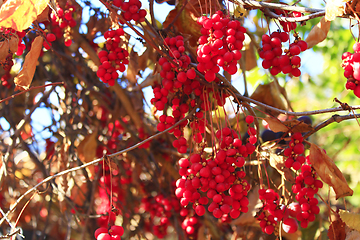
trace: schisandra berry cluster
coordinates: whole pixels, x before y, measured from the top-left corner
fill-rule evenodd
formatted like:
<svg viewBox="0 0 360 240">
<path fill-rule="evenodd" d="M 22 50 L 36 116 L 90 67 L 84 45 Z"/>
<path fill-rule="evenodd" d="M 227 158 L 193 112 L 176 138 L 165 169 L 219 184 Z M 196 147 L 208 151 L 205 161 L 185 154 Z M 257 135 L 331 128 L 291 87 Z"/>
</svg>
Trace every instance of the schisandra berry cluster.
<svg viewBox="0 0 360 240">
<path fill-rule="evenodd" d="M 65 46 L 69 47 L 72 43 L 72 41 L 70 33 L 71 29 L 75 27 L 77 24 L 76 20 L 72 17 L 75 15 L 75 11 L 76 9 L 74 5 L 71 5 L 67 3 L 66 4 L 65 8 L 61 8 L 60 6 L 57 6 L 57 12 L 52 11 L 51 16 L 51 21 L 52 31 L 55 35 L 56 39 L 60 39 L 63 35 L 64 39 L 64 42 Z M 46 50 L 50 49 L 51 45 L 51 41 L 48 40 L 49 44 L 45 41 L 44 42 L 44 46 Z M 51 39 L 53 39 L 53 36 L 51 36 Z"/>
<path fill-rule="evenodd" d="M 199 39 L 199 45 L 197 49 L 197 59 L 199 63 L 197 69 L 204 74 L 205 78 L 208 82 L 216 81 L 216 75 L 220 70 L 220 66 L 231 75 L 235 74 L 237 71 L 237 62 L 241 57 L 241 51 L 245 37 L 246 28 L 242 27 L 240 22 L 236 20 L 232 20 L 220 11 L 218 11 L 209 18 L 205 16 L 200 17 L 197 22 L 202 26 L 201 33 L 202 35 Z"/>
<path fill-rule="evenodd" d="M 293 192 L 296 194 L 295 199 L 299 202 L 301 211 L 296 215 L 296 219 L 299 221 L 302 228 L 307 228 L 309 222 L 313 222 L 315 219 L 315 215 L 319 214 L 318 200 L 315 198 L 315 194 L 317 193 L 319 189 L 323 187 L 322 181 L 318 180 L 316 172 L 310 165 L 302 165 L 300 174 L 295 178 L 296 184 L 292 188 Z"/>
<path fill-rule="evenodd" d="M 167 230 L 171 223 L 170 219 L 173 214 L 173 210 L 174 211 L 179 213 L 181 208 L 178 199 L 175 197 L 166 197 L 161 194 L 159 194 L 154 197 L 148 197 L 141 200 L 140 210 L 149 213 L 150 215 L 149 219 L 145 221 L 146 228 L 150 228 L 150 232 L 159 238 L 164 238 L 167 234 Z"/>
<path fill-rule="evenodd" d="M 298 55 L 307 49 L 307 43 L 300 39 L 295 33 L 295 41 L 289 45 L 289 49 L 282 50 L 282 43 L 289 41 L 289 37 L 288 33 L 284 32 L 273 32 L 271 35 L 262 35 L 262 48 L 258 55 L 263 59 L 262 65 L 264 69 L 270 69 L 270 73 L 275 76 L 281 72 L 285 74 L 290 74 L 293 76 L 298 77 L 302 74 L 299 68 L 301 65 L 301 59 Z"/>
<path fill-rule="evenodd" d="M 115 0 L 111 3 L 113 3 L 113 5 L 121 9 L 121 16 L 123 17 L 125 21 L 129 21 L 133 20 L 137 22 L 141 22 L 145 20 L 145 17 L 147 13 L 145 9 L 141 9 L 142 4 L 141 1 L 137 0 L 131 0 L 127 1 L 119 0 Z"/>
<path fill-rule="evenodd" d="M 103 227 L 98 228 L 94 233 L 96 240 L 120 240 L 122 235 L 124 234 L 124 230 L 122 226 L 120 226 L 114 225 L 110 227 L 110 229 Z"/>
<path fill-rule="evenodd" d="M 360 83 L 359 85 L 360 77 L 360 43 L 356 42 L 353 46 L 354 53 L 346 52 L 342 54 L 342 66 L 344 70 L 344 75 L 347 79 L 346 86 L 345 84 L 347 90 L 353 90 L 354 94 L 359 98 L 360 98 Z"/>
<path fill-rule="evenodd" d="M 113 86 L 119 75 L 116 71 L 124 72 L 126 68 L 125 65 L 129 63 L 128 57 L 129 55 L 128 51 L 122 47 L 123 42 L 121 38 L 124 34 L 124 30 L 121 28 L 114 30 L 109 30 L 104 33 L 104 37 L 106 40 L 106 45 L 105 43 L 106 50 L 101 50 L 98 54 L 101 64 L 97 72 L 97 76 L 105 83 L 107 83 L 111 86 Z"/>
<path fill-rule="evenodd" d="M 303 137 L 301 133 L 297 132 L 298 133 L 294 133 L 291 137 L 291 141 L 289 143 L 289 148 L 284 149 L 284 154 L 287 158 L 285 162 L 285 166 L 288 168 L 292 168 L 297 171 L 301 168 L 301 167 L 305 162 L 305 157 L 300 154 L 303 154 L 305 149 L 304 146 L 303 141 Z"/>
<path fill-rule="evenodd" d="M 315 169 L 311 167 L 311 164 L 308 157 L 301 156 L 304 152 L 303 138 L 301 133 L 293 133 L 291 136 L 291 140 L 289 143 L 289 148 L 285 149 L 284 154 L 287 158 L 285 162 L 285 167 L 294 169 L 295 171 L 299 171 L 295 179 L 295 183 L 292 187 L 292 191 L 295 195 L 295 201 L 287 205 L 281 204 L 281 199 L 278 193 L 271 189 L 260 189 L 259 192 L 260 199 L 263 203 L 263 206 L 257 215 L 257 219 L 260 221 L 260 225 L 264 233 L 271 234 L 274 232 L 280 222 L 282 221 L 282 226 L 285 232 L 290 233 L 296 232 L 298 228 L 298 220 L 302 228 L 307 228 L 309 222 L 313 222 L 315 219 L 315 215 L 319 214 L 318 200 L 314 196 L 323 185 L 322 181 L 318 180 Z"/>
<path fill-rule="evenodd" d="M 214 158 L 211 157 L 207 159 L 200 154 L 193 154 L 188 158 L 183 158 L 179 160 L 179 174 L 183 177 L 177 180 L 175 194 L 180 200 L 180 204 L 185 207 L 191 203 L 193 208 L 198 216 L 204 215 L 206 210 L 204 205 L 208 205 L 208 211 L 212 213 L 214 217 L 218 218 L 227 219 L 229 215 L 232 218 L 237 218 L 241 212 L 248 212 L 248 202 L 247 195 L 251 185 L 244 179 L 246 175 L 241 169 L 244 165 L 246 157 L 255 151 L 254 143 L 249 142 L 243 145 L 242 140 L 238 138 L 238 134 L 229 128 L 224 128 L 217 131 L 215 135 L 219 142 L 219 147 Z M 248 132 L 253 136 L 256 132 L 250 126 Z M 247 119 L 247 123 L 252 123 L 253 117 Z M 207 193 L 202 197 L 201 192 Z"/>
<path fill-rule="evenodd" d="M 275 9 L 275 13 L 281 16 L 286 17 L 301 17 L 302 15 L 302 13 L 295 11 L 290 11 L 292 12 L 285 10 Z M 285 32 L 289 32 L 296 29 L 297 25 L 295 22 L 290 22 L 280 21 L 279 20 L 280 24 Z"/>
</svg>

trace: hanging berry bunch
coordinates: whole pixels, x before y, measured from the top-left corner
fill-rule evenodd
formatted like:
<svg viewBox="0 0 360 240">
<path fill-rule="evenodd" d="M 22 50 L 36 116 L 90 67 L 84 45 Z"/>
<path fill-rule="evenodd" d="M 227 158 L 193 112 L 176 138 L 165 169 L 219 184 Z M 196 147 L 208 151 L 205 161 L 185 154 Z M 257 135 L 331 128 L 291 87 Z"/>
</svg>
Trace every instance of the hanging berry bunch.
<svg viewBox="0 0 360 240">
<path fill-rule="evenodd" d="M 200 17 L 197 22 L 202 26 L 201 33 L 202 35 L 199 39 L 199 45 L 197 49 L 197 59 L 199 63 L 197 68 L 200 72 L 204 73 L 206 81 L 211 82 L 216 80 L 216 75 L 220 70 L 220 66 L 231 75 L 237 73 L 237 62 L 241 57 L 241 51 L 245 37 L 246 28 L 242 27 L 240 22 L 236 20 L 231 20 L 228 16 L 224 15 L 222 11 L 218 11 L 209 18 L 205 16 Z"/>
<path fill-rule="evenodd" d="M 264 69 L 270 69 L 270 73 L 275 76 L 281 72 L 285 74 L 290 74 L 295 77 L 298 77 L 302 74 L 299 68 L 301 65 L 301 59 L 298 55 L 307 49 L 307 43 L 301 39 L 296 33 L 294 35 L 295 41 L 289 45 L 289 49 L 282 50 L 282 43 L 289 41 L 289 37 L 288 33 L 284 32 L 273 32 L 271 35 L 262 35 L 262 48 L 258 55 L 263 59 L 262 65 Z"/>
<path fill-rule="evenodd" d="M 124 19 L 125 21 L 129 21 L 133 20 L 137 22 L 141 22 L 145 21 L 145 17 L 147 13 L 145 9 L 141 9 L 142 5 L 141 1 L 137 0 L 131 0 L 127 1 L 119 0 L 113 0 L 113 5 L 121 9 L 121 15 Z"/>
<path fill-rule="evenodd" d="M 47 35 L 47 41 L 49 42 L 44 41 L 44 45 L 45 49 L 50 49 L 51 43 L 51 42 L 61 38 L 64 37 L 64 42 L 65 46 L 69 47 L 72 43 L 71 31 L 77 24 L 76 20 L 74 18 L 76 9 L 75 6 L 68 3 L 67 2 L 64 8 L 57 6 L 57 11 L 51 13 L 51 20 L 52 30 L 53 34 L 48 37 Z"/>
<path fill-rule="evenodd" d="M 97 76 L 105 83 L 107 83 L 112 87 L 115 83 L 115 82 L 119 75 L 116 71 L 124 72 L 126 68 L 125 66 L 129 63 L 128 57 L 129 55 L 128 51 L 122 47 L 123 43 L 121 36 L 125 35 L 122 28 L 114 30 L 109 30 L 104 33 L 104 37 L 106 40 L 106 50 L 100 51 L 98 55 L 100 59 L 101 64 L 97 72 Z"/>
<path fill-rule="evenodd" d="M 345 84 L 346 89 L 351 90 L 353 90 L 355 95 L 359 98 L 360 98 L 360 87 L 359 83 L 360 79 L 360 43 L 356 42 L 353 46 L 354 53 L 346 52 L 342 54 L 342 66 L 344 70 L 344 75 L 347 79 L 346 86 Z"/>
</svg>

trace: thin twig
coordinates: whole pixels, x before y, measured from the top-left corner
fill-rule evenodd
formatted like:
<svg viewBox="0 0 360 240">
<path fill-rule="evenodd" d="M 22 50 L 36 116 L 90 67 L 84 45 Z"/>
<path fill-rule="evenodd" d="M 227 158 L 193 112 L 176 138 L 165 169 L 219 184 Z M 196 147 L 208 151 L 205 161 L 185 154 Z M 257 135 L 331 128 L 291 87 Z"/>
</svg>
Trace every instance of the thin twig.
<svg viewBox="0 0 360 240">
<path fill-rule="evenodd" d="M 241 4 L 245 6 L 248 6 L 254 8 L 267 8 L 284 10 L 291 11 L 304 12 L 311 13 L 315 13 L 324 11 L 324 9 L 320 9 L 304 7 L 294 6 L 277 3 L 259 2 L 251 0 L 235 0 L 234 2 L 237 4 Z"/>
<path fill-rule="evenodd" d="M 359 118 L 360 116 L 360 114 L 347 114 L 349 115 L 344 115 L 342 116 L 338 115 L 334 115 L 330 118 L 314 127 L 314 129 L 308 132 L 304 135 L 304 139 L 305 139 L 314 133 L 332 123 L 335 122 L 339 123 L 345 120 L 353 119 L 355 118 Z"/>
<path fill-rule="evenodd" d="M 62 85 L 65 83 L 63 82 L 57 82 L 53 83 L 40 86 L 32 87 L 28 89 L 12 95 L 4 99 L 2 99 L 1 98 L 0 103 L 2 103 L 11 99 L 15 98 L 15 97 L 27 92 L 29 92 L 29 91 L 41 88 L 44 88 L 50 86 L 58 85 Z"/>
<path fill-rule="evenodd" d="M 315 18 L 320 17 L 325 15 L 325 11 L 318 12 L 303 16 L 299 17 L 283 17 L 271 11 L 267 8 L 265 9 L 264 10 L 265 14 L 271 17 L 271 18 L 275 18 L 281 21 L 288 22 L 301 22 L 309 20 Z"/>
</svg>

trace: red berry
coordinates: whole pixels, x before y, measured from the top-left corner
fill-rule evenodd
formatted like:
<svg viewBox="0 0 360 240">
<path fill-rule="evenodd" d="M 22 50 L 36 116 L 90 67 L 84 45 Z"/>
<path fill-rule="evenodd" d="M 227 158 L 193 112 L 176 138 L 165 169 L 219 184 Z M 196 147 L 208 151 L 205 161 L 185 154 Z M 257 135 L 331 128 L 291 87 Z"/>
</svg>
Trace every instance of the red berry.
<svg viewBox="0 0 360 240">
<path fill-rule="evenodd" d="M 95 236 L 95 238 L 97 238 L 99 234 L 100 235 L 102 233 L 108 233 L 108 229 L 103 227 L 99 227 L 101 228 L 96 229 L 94 234 Z"/>
<path fill-rule="evenodd" d="M 49 33 L 49 35 L 48 33 L 46 37 L 47 41 L 52 42 L 56 40 L 56 36 L 52 33 Z"/>
<path fill-rule="evenodd" d="M 109 231 L 111 235 L 115 235 L 122 236 L 124 234 L 124 230 L 122 226 L 113 225 L 110 230 L 111 231 Z"/>
<path fill-rule="evenodd" d="M 286 233 L 295 233 L 298 229 L 298 223 L 295 219 L 291 218 L 286 218 L 288 219 L 284 220 L 282 225 L 283 229 Z"/>
</svg>

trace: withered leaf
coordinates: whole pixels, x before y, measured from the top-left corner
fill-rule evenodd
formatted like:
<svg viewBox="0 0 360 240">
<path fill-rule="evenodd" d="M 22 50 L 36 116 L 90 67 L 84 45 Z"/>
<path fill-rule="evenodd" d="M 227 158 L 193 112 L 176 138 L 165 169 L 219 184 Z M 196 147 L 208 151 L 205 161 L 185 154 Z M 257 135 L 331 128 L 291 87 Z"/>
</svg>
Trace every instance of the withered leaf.
<svg viewBox="0 0 360 240">
<path fill-rule="evenodd" d="M 69 182 L 70 195 L 69 193 L 70 198 L 73 202 L 75 204 L 79 206 L 83 206 L 87 199 L 86 199 L 88 188 L 87 189 L 86 179 L 81 172 L 77 172 L 77 173 Z"/>
<path fill-rule="evenodd" d="M 313 128 L 309 125 L 301 121 L 296 120 L 296 119 L 284 121 L 283 122 L 277 119 L 270 117 L 268 117 L 264 119 L 269 125 L 270 129 L 274 132 L 286 132 L 290 131 L 294 133 L 297 132 L 307 132 L 313 130 Z"/>
<path fill-rule="evenodd" d="M 18 48 L 18 44 L 19 40 L 18 36 L 16 34 L 7 39 L 6 39 L 0 43 L 0 61 L 5 60 L 7 56 L 8 56 L 10 52 L 12 53 L 16 52 Z"/>
<path fill-rule="evenodd" d="M 16 84 L 15 90 L 27 90 L 29 87 L 32 81 L 36 68 L 36 67 L 40 53 L 42 49 L 43 39 L 40 35 L 34 39 L 34 40 L 31 46 L 31 49 L 26 56 L 25 59 L 22 69 L 14 79 L 14 80 L 15 86 Z"/>
<path fill-rule="evenodd" d="M 360 231 L 360 214 L 348 212 L 348 211 L 340 209 L 339 212 L 339 213 L 341 220 L 345 222 L 347 226 L 358 231 Z"/>
<path fill-rule="evenodd" d="M 327 234 L 330 240 L 345 240 L 346 236 L 345 229 L 345 223 L 340 219 L 336 219 L 338 220 L 333 221 L 330 226 Z"/>
<path fill-rule="evenodd" d="M 284 157 L 273 153 L 270 153 L 269 161 L 270 165 L 278 171 L 287 181 L 291 182 L 295 182 L 293 175 L 290 169 L 285 167 L 285 161 Z"/>
<path fill-rule="evenodd" d="M 36 20 L 38 15 L 40 15 L 47 6 L 50 0 L 8 0 L 1 6 L 0 11 L 0 27 L 11 28 L 17 31 L 21 31 L 30 27 L 31 24 Z"/>
<path fill-rule="evenodd" d="M 201 26 L 196 22 L 198 17 L 199 17 L 203 14 L 214 12 L 221 9 L 220 5 L 218 1 L 204 0 L 190 0 L 188 1 L 180 0 L 174 10 L 170 11 L 165 20 L 162 27 L 166 28 L 170 25 L 183 35 L 189 35 L 190 37 L 189 42 L 191 46 L 197 45 L 198 38 L 201 36 L 200 29 L 201 31 Z M 186 2 L 186 6 L 183 10 L 183 6 Z"/>
<path fill-rule="evenodd" d="M 281 91 L 282 91 L 280 86 L 276 86 L 276 82 L 270 82 L 272 83 L 264 84 L 260 84 L 253 93 L 250 97 L 251 98 L 257 101 L 261 102 L 279 109 L 285 110 L 285 105 L 281 97 Z"/>
<path fill-rule="evenodd" d="M 347 196 L 353 196 L 353 190 L 349 187 L 345 178 L 342 173 L 329 156 L 320 148 L 316 145 L 311 143 L 309 159 L 312 165 L 321 179 L 330 186 L 332 187 L 336 195 L 336 199 Z"/>
<path fill-rule="evenodd" d="M 308 49 L 311 48 L 321 42 L 325 40 L 330 29 L 331 21 L 328 21 L 324 18 L 326 17 L 322 17 L 319 23 L 312 28 L 309 34 L 305 40 L 306 41 L 308 45 Z"/>
<path fill-rule="evenodd" d="M 254 42 L 250 42 L 246 49 L 245 49 L 243 57 L 245 62 L 245 69 L 246 71 L 250 71 L 251 70 L 257 66 L 257 60 L 255 52 L 255 47 L 253 43 Z M 241 58 L 240 61 L 241 63 Z"/>
<path fill-rule="evenodd" d="M 97 138 L 98 136 L 97 131 L 95 131 L 91 134 L 86 136 L 77 148 L 79 158 L 83 163 L 87 163 L 95 159 L 97 146 L 98 146 Z M 95 176 L 95 169 L 94 165 L 90 165 L 92 166 L 87 167 L 87 169 L 89 173 L 89 177 L 92 178 Z"/>
<path fill-rule="evenodd" d="M 131 82 L 134 83 L 138 82 L 137 81 L 136 77 L 137 75 L 139 70 L 139 66 L 138 59 L 139 58 L 138 53 L 134 51 L 134 49 L 133 47 L 129 55 L 129 61 L 126 78 Z"/>
<path fill-rule="evenodd" d="M 42 12 L 42 13 L 38 15 L 36 20 L 39 22 L 49 21 L 49 12 L 50 8 L 48 5 Z"/>
</svg>

